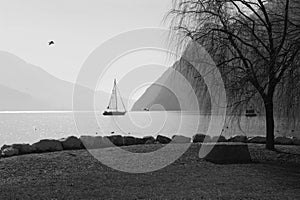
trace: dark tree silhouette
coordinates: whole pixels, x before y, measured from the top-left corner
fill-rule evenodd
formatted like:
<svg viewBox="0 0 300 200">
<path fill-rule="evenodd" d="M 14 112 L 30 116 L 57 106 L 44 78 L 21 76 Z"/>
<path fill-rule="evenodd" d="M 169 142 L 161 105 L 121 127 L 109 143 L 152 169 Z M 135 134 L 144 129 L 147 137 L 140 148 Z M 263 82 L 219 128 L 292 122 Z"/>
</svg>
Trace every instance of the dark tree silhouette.
<svg viewBox="0 0 300 200">
<path fill-rule="evenodd" d="M 174 0 L 172 9 L 167 16 L 171 19 L 171 28 L 177 33 L 172 36 L 178 39 L 189 38 L 203 45 L 210 53 L 213 57 L 223 76 L 226 89 L 229 94 L 231 110 L 238 110 L 246 104 L 254 100 L 261 101 L 266 119 L 266 148 L 274 150 L 274 105 L 285 106 L 287 111 L 292 110 L 287 107 L 299 103 L 299 98 L 295 95 L 299 87 L 300 29 L 300 2 L 297 0 L 226 0 Z M 289 97 L 290 104 L 286 106 L 287 101 L 286 97 Z"/>
</svg>

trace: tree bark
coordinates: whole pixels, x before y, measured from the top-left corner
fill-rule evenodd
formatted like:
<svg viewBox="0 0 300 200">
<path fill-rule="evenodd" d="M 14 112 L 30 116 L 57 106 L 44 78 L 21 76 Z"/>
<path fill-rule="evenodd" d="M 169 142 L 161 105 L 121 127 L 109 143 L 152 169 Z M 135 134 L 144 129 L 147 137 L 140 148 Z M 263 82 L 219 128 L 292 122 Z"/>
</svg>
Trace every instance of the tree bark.
<svg viewBox="0 0 300 200">
<path fill-rule="evenodd" d="M 275 149 L 274 140 L 274 133 L 275 125 L 274 120 L 273 99 L 269 97 L 267 97 L 265 101 L 264 100 L 266 115 L 266 149 L 273 150 Z"/>
</svg>

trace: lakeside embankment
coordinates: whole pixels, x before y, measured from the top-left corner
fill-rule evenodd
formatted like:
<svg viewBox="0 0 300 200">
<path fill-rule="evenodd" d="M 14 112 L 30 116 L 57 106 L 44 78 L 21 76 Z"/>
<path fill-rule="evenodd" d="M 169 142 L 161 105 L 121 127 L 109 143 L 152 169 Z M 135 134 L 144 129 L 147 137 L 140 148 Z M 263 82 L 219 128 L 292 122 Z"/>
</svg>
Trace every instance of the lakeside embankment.
<svg viewBox="0 0 300 200">
<path fill-rule="evenodd" d="M 7 157 L 25 154 L 50 152 L 66 150 L 91 149 L 104 148 L 116 146 L 144 145 L 153 144 L 167 144 L 171 142 L 174 143 L 191 143 L 189 142 L 198 143 L 220 142 L 224 143 L 229 142 L 245 143 L 249 143 L 264 144 L 266 140 L 265 137 L 258 136 L 249 138 L 248 137 L 239 135 L 231 137 L 227 139 L 223 136 L 217 137 L 211 137 L 207 135 L 201 134 L 196 134 L 191 138 L 179 135 L 174 135 L 171 139 L 165 136 L 159 135 L 155 138 L 151 136 L 140 138 L 129 136 L 114 135 L 110 136 L 82 136 L 79 138 L 72 136 L 64 138 L 58 140 L 50 139 L 39 140 L 41 141 L 31 144 L 19 144 L 3 145 L 1 148 L 1 157 Z M 279 145 L 300 145 L 300 138 L 276 137 L 274 142 Z"/>
</svg>

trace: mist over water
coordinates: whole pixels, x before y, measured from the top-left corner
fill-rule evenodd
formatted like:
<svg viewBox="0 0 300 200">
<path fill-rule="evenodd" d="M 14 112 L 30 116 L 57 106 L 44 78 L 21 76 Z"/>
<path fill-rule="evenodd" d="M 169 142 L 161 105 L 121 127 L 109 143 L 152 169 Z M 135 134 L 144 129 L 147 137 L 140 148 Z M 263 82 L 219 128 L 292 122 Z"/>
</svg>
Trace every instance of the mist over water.
<svg viewBox="0 0 300 200">
<path fill-rule="evenodd" d="M 116 134 L 140 137 L 152 135 L 153 136 L 160 134 L 165 135 L 170 137 L 176 134 L 183 135 L 191 137 L 195 134 L 194 129 L 199 133 L 206 133 L 209 123 L 212 117 L 208 115 L 200 115 L 196 113 L 188 112 L 169 112 L 151 111 L 149 112 L 129 112 L 124 116 L 104 117 L 101 112 L 90 115 L 92 113 L 82 113 L 84 121 L 84 128 L 82 132 L 78 133 L 72 112 L 24 112 L 20 113 L 16 112 L 4 112 L 0 113 L 0 145 L 16 143 L 34 143 L 41 139 L 57 139 L 73 135 L 76 136 L 85 135 L 102 136 Z M 227 120 L 222 133 L 225 137 L 229 137 L 233 135 L 242 134 L 248 136 L 265 135 L 265 118 L 260 116 L 251 118 L 242 116 L 240 122 L 234 121 L 230 122 Z M 284 119 L 276 119 L 277 125 L 275 132 L 275 136 L 299 136 L 300 128 L 300 123 Z M 96 116 L 98 124 L 93 124 L 89 118 Z M 198 129 L 196 126 L 198 122 Z"/>
</svg>

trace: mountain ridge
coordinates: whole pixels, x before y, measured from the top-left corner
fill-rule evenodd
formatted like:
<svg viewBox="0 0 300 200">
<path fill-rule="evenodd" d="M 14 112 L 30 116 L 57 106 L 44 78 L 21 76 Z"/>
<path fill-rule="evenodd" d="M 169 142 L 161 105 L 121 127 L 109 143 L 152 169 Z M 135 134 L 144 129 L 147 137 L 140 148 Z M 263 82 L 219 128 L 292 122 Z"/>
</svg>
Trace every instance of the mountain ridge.
<svg viewBox="0 0 300 200">
<path fill-rule="evenodd" d="M 50 110 L 48 111 L 57 110 L 72 110 L 73 98 L 73 91 L 75 84 L 58 78 L 48 72 L 41 67 L 30 64 L 14 54 L 4 51 L 0 51 L 0 91 L 2 95 L 0 102 L 0 111 L 20 110 L 18 111 L 26 110 L 39 111 Z M 78 86 L 83 93 L 83 94 L 90 94 L 93 90 L 84 86 Z M 98 90 L 95 95 L 102 98 L 107 98 L 108 94 Z M 96 108 L 103 110 L 106 106 L 100 102 L 96 104 Z M 83 109 L 89 110 L 93 109 L 86 106 L 85 104 L 80 107 Z M 27 102 L 22 108 L 22 101 Z M 14 109 L 13 102 L 16 104 Z"/>
</svg>

